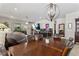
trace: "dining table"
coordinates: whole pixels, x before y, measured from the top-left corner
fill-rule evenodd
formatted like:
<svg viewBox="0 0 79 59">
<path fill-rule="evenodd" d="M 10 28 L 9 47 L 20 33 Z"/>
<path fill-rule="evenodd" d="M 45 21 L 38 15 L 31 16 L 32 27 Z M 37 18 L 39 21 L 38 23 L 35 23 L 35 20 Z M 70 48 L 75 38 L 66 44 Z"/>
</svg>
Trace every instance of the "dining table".
<svg viewBox="0 0 79 59">
<path fill-rule="evenodd" d="M 46 44 L 45 40 L 46 39 L 42 40 L 33 40 L 27 43 L 28 42 L 23 43 L 13 46 L 9 47 L 9 51 L 8 51 L 10 56 L 63 56 L 67 54 L 68 49 L 64 43 L 65 42 L 60 41 L 56 41 L 55 39 L 55 41 L 51 39 L 48 44 L 47 42 Z"/>
</svg>

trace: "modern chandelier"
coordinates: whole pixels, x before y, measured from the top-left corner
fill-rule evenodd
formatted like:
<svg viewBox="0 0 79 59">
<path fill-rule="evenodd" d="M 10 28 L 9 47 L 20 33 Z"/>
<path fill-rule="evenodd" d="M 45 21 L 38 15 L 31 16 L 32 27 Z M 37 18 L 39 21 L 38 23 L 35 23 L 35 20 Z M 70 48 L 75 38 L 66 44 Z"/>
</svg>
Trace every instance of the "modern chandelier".
<svg viewBox="0 0 79 59">
<path fill-rule="evenodd" d="M 54 36 L 56 33 L 56 22 L 55 17 L 56 19 L 59 14 L 59 9 L 57 5 L 53 3 L 50 3 L 48 6 L 48 15 L 51 21 L 54 20 Z"/>
<path fill-rule="evenodd" d="M 50 3 L 48 6 L 48 15 L 51 21 L 59 15 L 59 10 L 57 5 L 53 3 Z"/>
</svg>

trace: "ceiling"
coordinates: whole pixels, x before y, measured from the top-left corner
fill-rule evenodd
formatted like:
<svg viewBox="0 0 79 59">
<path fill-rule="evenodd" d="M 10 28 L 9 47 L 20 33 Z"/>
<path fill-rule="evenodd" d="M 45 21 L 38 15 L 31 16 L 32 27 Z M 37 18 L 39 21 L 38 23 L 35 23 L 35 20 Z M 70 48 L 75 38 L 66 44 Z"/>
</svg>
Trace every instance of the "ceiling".
<svg viewBox="0 0 79 59">
<path fill-rule="evenodd" d="M 0 3 L 0 17 L 6 17 L 14 19 L 22 20 L 26 20 L 26 18 L 33 20 L 38 20 L 42 18 L 48 18 L 48 13 L 47 6 L 48 8 L 48 3 Z M 79 3 L 57 3 L 57 5 L 60 11 L 60 13 L 58 17 L 58 18 L 65 17 L 65 16 L 67 13 L 71 13 L 77 11 L 79 11 Z"/>
</svg>

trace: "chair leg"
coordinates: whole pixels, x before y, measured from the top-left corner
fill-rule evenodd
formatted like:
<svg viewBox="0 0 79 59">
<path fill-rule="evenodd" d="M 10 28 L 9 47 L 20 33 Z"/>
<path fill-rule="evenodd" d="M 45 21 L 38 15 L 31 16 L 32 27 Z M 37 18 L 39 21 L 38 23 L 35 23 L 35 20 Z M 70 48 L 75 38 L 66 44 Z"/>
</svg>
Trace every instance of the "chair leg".
<svg viewBox="0 0 79 59">
<path fill-rule="evenodd" d="M 8 51 L 8 56 L 12 56 L 13 55 L 9 52 L 11 51 Z"/>
</svg>

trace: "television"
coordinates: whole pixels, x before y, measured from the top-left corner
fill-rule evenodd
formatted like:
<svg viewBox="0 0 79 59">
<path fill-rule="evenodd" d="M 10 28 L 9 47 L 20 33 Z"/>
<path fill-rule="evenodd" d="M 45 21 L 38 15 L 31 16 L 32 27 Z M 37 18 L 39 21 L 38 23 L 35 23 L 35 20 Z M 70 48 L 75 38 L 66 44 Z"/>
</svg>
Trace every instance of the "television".
<svg viewBox="0 0 79 59">
<path fill-rule="evenodd" d="M 37 24 L 36 25 L 36 30 L 40 30 L 40 23 L 39 23 Z"/>
</svg>

